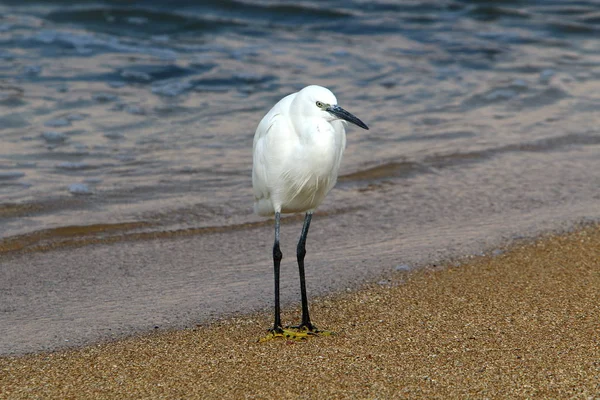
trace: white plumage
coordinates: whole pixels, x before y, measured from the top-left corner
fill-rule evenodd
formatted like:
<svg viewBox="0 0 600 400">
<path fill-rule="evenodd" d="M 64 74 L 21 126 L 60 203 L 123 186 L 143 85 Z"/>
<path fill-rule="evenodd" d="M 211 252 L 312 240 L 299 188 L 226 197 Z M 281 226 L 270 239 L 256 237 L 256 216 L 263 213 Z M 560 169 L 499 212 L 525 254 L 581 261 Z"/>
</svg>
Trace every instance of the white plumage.
<svg viewBox="0 0 600 400">
<path fill-rule="evenodd" d="M 331 91 L 323 87 L 313 85 L 287 96 L 278 102 L 264 117 L 259 124 L 254 137 L 253 185 L 255 200 L 254 210 L 257 214 L 265 216 L 273 215 L 275 212 L 288 213 L 311 211 L 317 207 L 336 183 L 338 172 L 346 142 L 344 123 L 335 116 L 316 106 L 317 101 L 326 104 L 337 105 L 337 100 Z"/>
<path fill-rule="evenodd" d="M 275 215 L 275 241 L 273 249 L 275 280 L 275 322 L 268 338 L 279 336 L 296 337 L 319 332 L 310 322 L 306 292 L 304 270 L 305 243 L 313 213 L 336 183 L 339 169 L 346 143 L 345 128 L 346 120 L 368 130 L 366 125 L 356 117 L 337 105 L 337 99 L 331 91 L 321 86 L 312 85 L 287 96 L 278 102 L 263 118 L 256 129 L 253 146 L 253 174 L 254 208 L 256 213 L 263 216 Z M 282 257 L 279 245 L 280 213 L 306 212 L 303 228 L 297 249 L 297 255 L 301 284 L 302 306 L 302 321 L 297 330 L 283 329 L 280 322 L 279 291 L 280 262 Z"/>
</svg>

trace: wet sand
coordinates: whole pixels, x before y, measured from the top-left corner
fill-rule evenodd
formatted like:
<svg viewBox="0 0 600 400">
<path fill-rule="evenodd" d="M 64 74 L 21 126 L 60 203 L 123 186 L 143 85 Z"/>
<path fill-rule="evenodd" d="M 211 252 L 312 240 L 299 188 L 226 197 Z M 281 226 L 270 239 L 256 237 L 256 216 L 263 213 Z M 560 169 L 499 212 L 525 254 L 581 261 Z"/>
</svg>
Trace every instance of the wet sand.
<svg viewBox="0 0 600 400">
<path fill-rule="evenodd" d="M 380 282 L 357 291 L 317 298 L 311 301 L 314 322 L 321 327 L 338 331 L 337 336 L 316 338 L 303 342 L 279 340 L 263 343 L 256 342 L 271 322 L 270 314 L 247 315 L 218 322 L 206 327 L 158 333 L 66 351 L 0 359 L 0 398 L 300 398 L 415 398 L 483 397 L 498 398 L 588 398 L 600 395 L 600 226 L 595 225 L 561 236 L 546 236 L 534 242 L 515 245 L 504 254 L 473 259 L 459 266 L 431 267 L 408 273 L 397 273 L 386 282 Z M 299 319 L 299 308 L 285 310 L 283 322 L 292 323 Z"/>
</svg>

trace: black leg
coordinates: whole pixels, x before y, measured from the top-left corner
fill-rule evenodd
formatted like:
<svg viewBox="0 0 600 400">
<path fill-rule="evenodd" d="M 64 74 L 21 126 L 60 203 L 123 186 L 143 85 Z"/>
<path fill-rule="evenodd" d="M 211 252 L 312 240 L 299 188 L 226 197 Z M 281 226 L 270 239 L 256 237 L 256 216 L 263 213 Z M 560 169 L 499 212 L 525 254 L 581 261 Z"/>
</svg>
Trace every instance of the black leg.
<svg viewBox="0 0 600 400">
<path fill-rule="evenodd" d="M 306 213 L 300 238 L 297 247 L 297 258 L 299 270 L 301 290 L 302 312 L 302 321 L 300 327 L 305 328 L 309 330 L 313 330 L 313 327 L 310 321 L 306 288 L 304 264 L 304 260 L 306 252 L 305 245 L 308 232 L 312 216 L 312 213 Z"/>
<path fill-rule="evenodd" d="M 280 231 L 280 214 L 278 211 L 275 215 L 275 239 L 273 249 L 274 271 L 274 280 L 275 308 L 274 324 L 273 331 L 276 332 L 282 332 L 281 320 L 280 313 L 280 263 L 282 259 L 282 253 L 280 249 L 279 243 Z"/>
</svg>

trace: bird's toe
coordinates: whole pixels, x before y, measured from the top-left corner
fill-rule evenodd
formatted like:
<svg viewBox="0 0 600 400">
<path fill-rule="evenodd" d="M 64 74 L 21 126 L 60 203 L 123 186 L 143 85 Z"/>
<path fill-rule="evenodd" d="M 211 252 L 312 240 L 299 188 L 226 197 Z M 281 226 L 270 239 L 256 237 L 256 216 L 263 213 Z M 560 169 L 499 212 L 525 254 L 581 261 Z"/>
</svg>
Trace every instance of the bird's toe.
<svg viewBox="0 0 600 400">
<path fill-rule="evenodd" d="M 288 340 L 300 341 L 305 340 L 312 336 L 329 336 L 336 333 L 330 331 L 320 330 L 311 325 L 310 327 L 304 326 L 293 326 L 282 328 L 273 328 L 268 331 L 267 335 L 259 340 L 259 342 L 264 342 L 280 338 Z"/>
<path fill-rule="evenodd" d="M 309 323 L 310 324 L 302 324 L 295 326 L 288 326 L 284 329 L 295 332 L 298 334 L 305 334 L 308 336 L 328 336 L 335 335 L 335 332 L 326 330 L 319 329 L 315 326 Z"/>
</svg>

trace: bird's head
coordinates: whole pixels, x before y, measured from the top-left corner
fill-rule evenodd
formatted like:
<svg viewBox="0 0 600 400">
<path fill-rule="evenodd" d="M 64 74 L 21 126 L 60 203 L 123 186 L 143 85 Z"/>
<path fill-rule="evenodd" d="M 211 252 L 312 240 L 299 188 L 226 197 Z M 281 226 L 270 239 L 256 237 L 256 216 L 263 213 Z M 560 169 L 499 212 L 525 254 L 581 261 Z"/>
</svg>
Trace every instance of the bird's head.
<svg viewBox="0 0 600 400">
<path fill-rule="evenodd" d="M 315 85 L 304 87 L 298 94 L 298 99 L 304 115 L 323 118 L 328 121 L 343 120 L 350 122 L 364 129 L 369 130 L 368 126 L 355 116 L 338 105 L 335 95 L 327 88 Z"/>
</svg>

